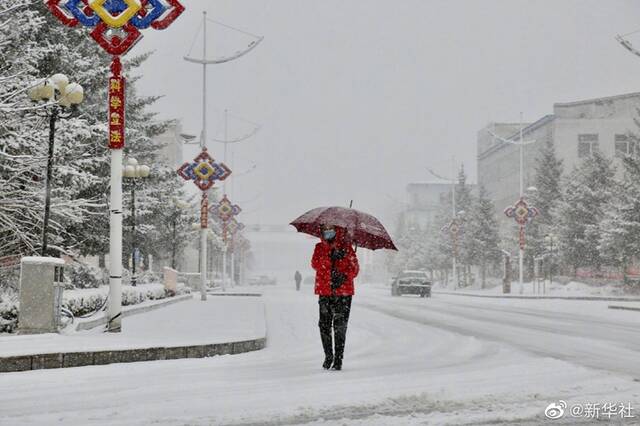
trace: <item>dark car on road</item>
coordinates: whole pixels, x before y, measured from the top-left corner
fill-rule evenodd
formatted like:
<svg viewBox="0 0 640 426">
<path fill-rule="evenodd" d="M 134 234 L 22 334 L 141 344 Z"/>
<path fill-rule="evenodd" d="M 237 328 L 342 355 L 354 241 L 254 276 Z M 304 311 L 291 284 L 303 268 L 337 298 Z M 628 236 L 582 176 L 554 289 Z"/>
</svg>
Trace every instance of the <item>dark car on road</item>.
<svg viewBox="0 0 640 426">
<path fill-rule="evenodd" d="M 418 295 L 421 297 L 431 297 L 431 282 L 426 272 L 422 271 L 415 271 L 407 270 L 402 272 L 396 277 L 394 279 L 391 286 L 391 296 L 398 296 L 408 294 Z"/>
</svg>

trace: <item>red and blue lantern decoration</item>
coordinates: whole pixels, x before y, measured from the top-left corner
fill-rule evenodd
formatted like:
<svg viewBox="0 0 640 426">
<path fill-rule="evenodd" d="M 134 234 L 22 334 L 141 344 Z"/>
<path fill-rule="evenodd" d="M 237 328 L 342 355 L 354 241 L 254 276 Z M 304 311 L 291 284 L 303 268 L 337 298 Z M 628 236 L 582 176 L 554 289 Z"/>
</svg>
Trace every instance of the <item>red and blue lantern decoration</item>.
<svg viewBox="0 0 640 426">
<path fill-rule="evenodd" d="M 223 163 L 218 163 L 210 156 L 205 148 L 193 161 L 184 163 L 177 171 L 178 175 L 185 180 L 192 180 L 200 190 L 205 191 L 211 188 L 217 180 L 222 181 L 228 178 L 231 174 L 231 170 Z"/>
<path fill-rule="evenodd" d="M 140 31 L 150 28 L 161 30 L 170 26 L 185 10 L 184 6 L 177 0 L 46 0 L 45 4 L 56 18 L 63 24 L 69 27 L 81 26 L 92 29 L 90 35 L 106 52 L 113 56 L 113 60 L 111 68 L 113 74 L 110 78 L 109 98 L 109 149 L 123 149 L 125 145 L 124 134 L 124 91 L 125 81 L 121 74 L 122 68 L 119 57 L 127 53 L 143 37 Z M 116 85 L 121 88 L 115 90 Z"/>
<path fill-rule="evenodd" d="M 525 199 L 521 197 L 514 206 L 507 207 L 504 211 L 505 215 L 510 218 L 513 218 L 519 226 L 520 231 L 519 234 L 519 241 L 520 249 L 524 251 L 525 245 L 525 228 L 527 224 L 537 216 L 539 215 L 539 210 L 535 207 L 529 205 Z"/>
<path fill-rule="evenodd" d="M 450 223 L 444 226 L 441 230 L 443 232 L 447 232 L 451 235 L 453 250 L 453 254 L 457 259 L 458 253 L 458 248 L 459 236 L 462 232 L 463 228 L 461 220 L 458 218 L 454 218 Z"/>
<path fill-rule="evenodd" d="M 178 0 L 47 0 L 46 4 L 53 14 L 65 25 L 71 27 L 81 26 L 92 29 L 90 35 L 105 51 L 114 56 L 125 55 L 142 37 L 140 30 L 151 28 L 158 30 L 166 29 L 184 12 L 185 8 Z M 110 28 L 120 30 L 121 34 L 106 35 Z"/>
<path fill-rule="evenodd" d="M 231 236 L 231 250 L 233 253 L 237 233 L 242 231 L 245 227 L 245 225 L 238 222 L 235 218 L 231 218 L 228 222 L 225 222 L 225 234 L 228 232 Z M 226 234 L 225 236 L 225 242 L 226 240 Z"/>
<path fill-rule="evenodd" d="M 211 212 L 223 222 L 223 239 L 226 243 L 228 234 L 234 235 L 238 230 L 238 223 L 235 219 L 243 210 L 237 205 L 232 204 L 232 203 L 225 194 L 218 204 L 211 207 Z"/>
<path fill-rule="evenodd" d="M 228 178 L 232 172 L 224 163 L 218 163 L 210 156 L 205 148 L 193 161 L 184 163 L 177 171 L 179 176 L 188 181 L 193 181 L 196 186 L 202 191 L 201 212 L 201 228 L 204 229 L 208 228 L 208 213 L 209 209 L 208 202 L 208 197 L 206 191 L 212 187 L 216 181 L 222 181 Z"/>
</svg>

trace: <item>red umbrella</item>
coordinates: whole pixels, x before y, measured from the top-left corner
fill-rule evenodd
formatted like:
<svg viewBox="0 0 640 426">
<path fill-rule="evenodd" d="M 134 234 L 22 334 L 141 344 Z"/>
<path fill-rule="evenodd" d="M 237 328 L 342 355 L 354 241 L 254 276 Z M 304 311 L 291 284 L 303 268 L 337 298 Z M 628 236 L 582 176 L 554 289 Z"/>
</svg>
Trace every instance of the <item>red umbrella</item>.
<svg viewBox="0 0 640 426">
<path fill-rule="evenodd" d="M 367 248 L 373 250 L 385 248 L 395 250 L 397 249 L 384 227 L 376 218 L 370 215 L 351 208 L 335 207 L 321 207 L 312 210 L 302 215 L 291 223 L 298 231 L 318 237 L 322 234 L 321 225 L 330 225 L 345 228 L 352 240 L 357 246 Z"/>
</svg>

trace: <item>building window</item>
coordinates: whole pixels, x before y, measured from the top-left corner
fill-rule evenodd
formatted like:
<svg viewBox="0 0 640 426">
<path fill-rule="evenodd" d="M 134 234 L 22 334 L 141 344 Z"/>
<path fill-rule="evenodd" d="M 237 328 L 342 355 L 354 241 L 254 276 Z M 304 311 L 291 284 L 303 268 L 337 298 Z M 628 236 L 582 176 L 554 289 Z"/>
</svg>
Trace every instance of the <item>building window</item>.
<svg viewBox="0 0 640 426">
<path fill-rule="evenodd" d="M 615 134 L 615 153 L 617 157 L 623 157 L 627 155 L 632 155 L 636 153 L 636 141 L 631 140 L 627 135 L 621 134 Z"/>
<path fill-rule="evenodd" d="M 579 134 L 578 137 L 578 158 L 584 158 L 589 156 L 598 149 L 598 134 Z"/>
</svg>

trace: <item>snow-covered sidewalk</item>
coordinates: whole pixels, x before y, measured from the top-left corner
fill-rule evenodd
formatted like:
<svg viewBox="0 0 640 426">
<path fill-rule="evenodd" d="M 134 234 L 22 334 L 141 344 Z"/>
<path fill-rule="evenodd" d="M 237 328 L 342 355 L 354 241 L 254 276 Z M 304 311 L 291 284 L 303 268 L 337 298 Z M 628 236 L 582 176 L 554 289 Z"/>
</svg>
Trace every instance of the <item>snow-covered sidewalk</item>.
<svg viewBox="0 0 640 426">
<path fill-rule="evenodd" d="M 68 334 L 6 335 L 0 337 L 0 357 L 53 353 L 64 353 L 98 351 L 110 351 L 159 347 L 171 347 L 223 343 L 263 338 L 266 333 L 263 303 L 260 298 L 250 297 L 209 297 L 208 302 L 201 302 L 196 294 L 193 299 L 140 315 L 123 318 L 123 331 L 119 333 L 104 333 L 101 328 Z"/>
</svg>

